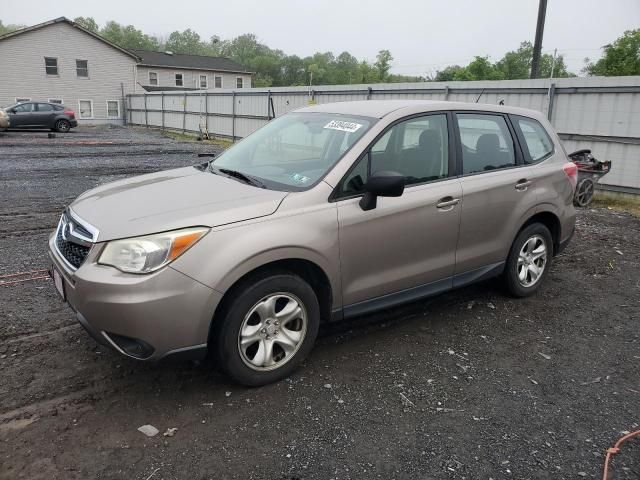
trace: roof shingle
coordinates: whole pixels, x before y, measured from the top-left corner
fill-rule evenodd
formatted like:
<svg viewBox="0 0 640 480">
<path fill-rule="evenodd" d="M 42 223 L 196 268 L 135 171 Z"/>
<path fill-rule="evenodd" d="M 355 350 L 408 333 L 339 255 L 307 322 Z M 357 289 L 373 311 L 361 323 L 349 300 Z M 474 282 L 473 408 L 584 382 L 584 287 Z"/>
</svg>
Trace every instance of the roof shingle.
<svg viewBox="0 0 640 480">
<path fill-rule="evenodd" d="M 151 66 L 181 68 L 218 71 L 238 73 L 253 73 L 233 60 L 223 57 L 204 56 L 200 55 L 172 54 L 161 52 L 142 50 L 130 50 L 136 55 L 142 59 L 140 65 Z"/>
</svg>

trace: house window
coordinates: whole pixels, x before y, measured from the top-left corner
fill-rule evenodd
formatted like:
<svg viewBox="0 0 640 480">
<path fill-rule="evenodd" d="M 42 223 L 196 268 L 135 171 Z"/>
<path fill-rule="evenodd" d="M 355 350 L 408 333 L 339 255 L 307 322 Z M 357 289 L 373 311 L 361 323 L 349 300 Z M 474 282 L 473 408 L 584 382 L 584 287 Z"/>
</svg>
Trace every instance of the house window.
<svg viewBox="0 0 640 480">
<path fill-rule="evenodd" d="M 175 76 L 175 85 L 178 86 L 183 86 L 183 74 L 181 73 L 176 73 Z"/>
<path fill-rule="evenodd" d="M 237 77 L 236 80 L 236 88 L 243 88 L 243 78 L 241 77 Z"/>
<path fill-rule="evenodd" d="M 83 60 L 77 59 L 76 62 L 76 67 L 77 77 L 87 78 L 89 77 L 88 70 L 88 62 L 87 60 Z"/>
<path fill-rule="evenodd" d="M 222 88 L 222 76 L 215 76 L 214 79 L 214 87 L 217 88 Z"/>
<path fill-rule="evenodd" d="M 20 97 L 16 98 L 15 99 L 15 103 L 30 102 L 31 100 L 31 98 L 26 98 L 28 97 L 18 98 Z"/>
<path fill-rule="evenodd" d="M 108 100 L 107 103 L 107 116 L 110 118 L 120 118 L 120 114 L 119 101 L 117 100 Z"/>
<path fill-rule="evenodd" d="M 199 82 L 200 88 L 202 88 L 206 89 L 207 87 L 207 75 L 200 75 L 199 78 Z"/>
<path fill-rule="evenodd" d="M 47 75 L 58 75 L 58 62 L 57 58 L 49 57 L 45 57 L 45 70 Z"/>
<path fill-rule="evenodd" d="M 49 98 L 48 101 L 49 103 L 62 104 L 63 104 L 63 99 L 57 98 Z"/>
<path fill-rule="evenodd" d="M 89 119 L 93 118 L 93 104 L 92 100 L 79 100 L 79 117 L 82 119 Z"/>
<path fill-rule="evenodd" d="M 158 76 L 157 72 L 148 71 L 149 79 L 149 85 L 153 86 L 157 86 L 158 84 Z"/>
</svg>

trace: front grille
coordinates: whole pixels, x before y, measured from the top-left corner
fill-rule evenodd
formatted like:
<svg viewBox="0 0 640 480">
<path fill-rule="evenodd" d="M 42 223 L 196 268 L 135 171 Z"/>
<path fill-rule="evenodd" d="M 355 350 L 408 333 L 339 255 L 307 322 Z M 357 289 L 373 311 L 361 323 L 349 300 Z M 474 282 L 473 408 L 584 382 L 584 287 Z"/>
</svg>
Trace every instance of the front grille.
<svg viewBox="0 0 640 480">
<path fill-rule="evenodd" d="M 79 268 L 84 261 L 89 252 L 90 248 L 63 239 L 62 232 L 59 227 L 56 237 L 56 246 L 59 252 L 70 264 L 76 268 Z"/>
<path fill-rule="evenodd" d="M 76 269 L 80 267 L 85 260 L 89 252 L 91 247 L 96 240 L 98 233 L 96 229 L 73 215 L 71 211 L 67 209 L 61 218 L 56 232 L 55 243 L 56 248 L 61 256 L 66 260 L 69 265 Z"/>
</svg>

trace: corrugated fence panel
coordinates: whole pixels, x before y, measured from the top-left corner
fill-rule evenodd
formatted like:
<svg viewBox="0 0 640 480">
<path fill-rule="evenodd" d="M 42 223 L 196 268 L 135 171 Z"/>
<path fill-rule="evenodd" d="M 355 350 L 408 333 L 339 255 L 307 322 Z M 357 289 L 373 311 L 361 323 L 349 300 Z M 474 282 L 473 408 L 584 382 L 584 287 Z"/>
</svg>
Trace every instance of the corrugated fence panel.
<svg viewBox="0 0 640 480">
<path fill-rule="evenodd" d="M 238 138 L 246 136 L 267 123 L 268 119 L 279 116 L 307 105 L 370 99 L 405 99 L 442 100 L 515 106 L 540 111 L 547 116 L 552 106 L 551 122 L 559 133 L 570 140 L 564 140 L 567 152 L 589 147 L 596 157 L 613 161 L 612 172 L 603 178 L 602 184 L 640 189 L 640 76 L 630 77 L 582 77 L 578 78 L 466 82 L 441 82 L 353 85 L 282 87 L 231 90 L 225 89 L 180 92 L 176 91 L 129 95 L 127 103 L 127 119 L 129 123 L 197 132 L 201 124 L 207 124 L 210 134 Z M 555 87 L 550 91 L 552 81 Z"/>
<path fill-rule="evenodd" d="M 606 142 L 600 142 L 592 140 L 562 140 L 567 153 L 586 148 L 591 149 L 599 159 L 612 161 L 612 170 L 605 176 L 601 179 L 600 183 L 607 185 L 614 186 L 636 188 L 640 188 L 640 145 Z"/>
</svg>

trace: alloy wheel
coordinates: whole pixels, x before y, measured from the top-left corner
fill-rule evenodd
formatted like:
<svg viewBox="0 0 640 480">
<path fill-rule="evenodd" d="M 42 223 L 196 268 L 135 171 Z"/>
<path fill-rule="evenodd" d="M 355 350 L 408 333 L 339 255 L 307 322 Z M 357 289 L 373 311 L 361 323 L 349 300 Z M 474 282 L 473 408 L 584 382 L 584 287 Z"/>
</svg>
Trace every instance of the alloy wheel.
<svg viewBox="0 0 640 480">
<path fill-rule="evenodd" d="M 238 337 L 238 346 L 240 355 L 243 361 L 249 368 L 259 371 L 270 371 L 281 367 L 295 356 L 306 336 L 308 322 L 306 310 L 301 300 L 291 293 L 274 293 L 263 298 L 252 307 L 243 320 Z"/>
<path fill-rule="evenodd" d="M 531 237 L 524 243 L 519 252 L 517 264 L 517 276 L 521 285 L 525 287 L 531 287 L 537 283 L 541 277 L 547 264 L 548 249 L 544 238 L 540 235 L 536 234 Z"/>
</svg>

